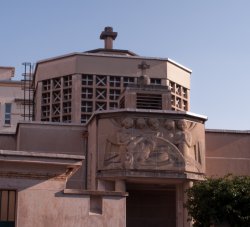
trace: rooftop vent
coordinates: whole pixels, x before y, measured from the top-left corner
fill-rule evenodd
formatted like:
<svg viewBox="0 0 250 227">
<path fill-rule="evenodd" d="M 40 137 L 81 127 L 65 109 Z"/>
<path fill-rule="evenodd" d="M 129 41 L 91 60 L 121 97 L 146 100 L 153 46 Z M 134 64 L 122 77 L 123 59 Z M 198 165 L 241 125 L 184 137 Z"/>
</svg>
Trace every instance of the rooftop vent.
<svg viewBox="0 0 250 227">
<path fill-rule="evenodd" d="M 136 104 L 136 108 L 141 109 L 152 109 L 161 110 L 162 108 L 162 95 L 160 94 L 151 94 L 141 93 L 137 93 Z"/>
</svg>

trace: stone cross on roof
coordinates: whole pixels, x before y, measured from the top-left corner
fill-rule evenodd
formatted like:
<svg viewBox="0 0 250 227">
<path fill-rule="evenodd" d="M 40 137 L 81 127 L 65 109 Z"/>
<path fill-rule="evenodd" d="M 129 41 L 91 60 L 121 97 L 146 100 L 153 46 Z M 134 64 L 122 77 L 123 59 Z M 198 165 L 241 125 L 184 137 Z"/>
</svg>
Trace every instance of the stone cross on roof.
<svg viewBox="0 0 250 227">
<path fill-rule="evenodd" d="M 100 36 L 100 39 L 103 39 L 105 43 L 105 49 L 112 49 L 113 47 L 113 40 L 115 40 L 117 36 L 117 32 L 113 32 L 113 28 L 111 27 L 105 27 L 104 32 L 103 30 Z"/>
</svg>

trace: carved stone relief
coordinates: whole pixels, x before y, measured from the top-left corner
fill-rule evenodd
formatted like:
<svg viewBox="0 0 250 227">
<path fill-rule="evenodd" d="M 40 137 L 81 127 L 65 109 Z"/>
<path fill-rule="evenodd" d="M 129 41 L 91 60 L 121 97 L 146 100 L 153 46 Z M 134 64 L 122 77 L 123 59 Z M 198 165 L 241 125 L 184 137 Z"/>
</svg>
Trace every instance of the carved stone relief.
<svg viewBox="0 0 250 227">
<path fill-rule="evenodd" d="M 204 141 L 197 136 L 200 130 L 196 130 L 197 123 L 188 121 L 182 119 L 178 120 L 168 119 L 146 118 L 125 118 L 123 119 L 112 119 L 113 125 L 116 125 L 117 129 L 114 134 L 110 134 L 106 140 L 105 152 L 103 165 L 105 169 L 141 169 L 176 170 L 186 170 L 194 172 L 202 172 L 203 159 L 204 155 Z"/>
</svg>

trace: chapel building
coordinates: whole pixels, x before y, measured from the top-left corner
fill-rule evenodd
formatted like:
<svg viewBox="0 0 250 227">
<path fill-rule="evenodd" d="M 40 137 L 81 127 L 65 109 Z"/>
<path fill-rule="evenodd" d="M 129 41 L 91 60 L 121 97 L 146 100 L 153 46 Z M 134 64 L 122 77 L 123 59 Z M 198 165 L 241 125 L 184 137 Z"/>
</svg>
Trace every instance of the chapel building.
<svg viewBox="0 0 250 227">
<path fill-rule="evenodd" d="M 142 57 L 128 50 L 113 49 L 113 43 L 117 36 L 111 27 L 106 27 L 100 36 L 104 43 L 104 48 L 58 56 L 37 62 L 32 79 L 34 94 L 33 101 L 34 119 L 27 122 L 19 122 L 15 133 L 0 135 L 0 225 L 23 227 L 39 227 L 50 226 L 57 227 L 80 226 L 138 227 L 142 226 L 177 227 L 193 226 L 188 220 L 188 213 L 183 205 L 186 200 L 185 190 L 197 181 L 203 180 L 207 176 L 219 177 L 229 173 L 237 175 L 249 175 L 250 167 L 249 157 L 250 135 L 249 131 L 210 130 L 204 128 L 207 117 L 190 112 L 190 82 L 191 70 L 168 58 Z"/>
</svg>

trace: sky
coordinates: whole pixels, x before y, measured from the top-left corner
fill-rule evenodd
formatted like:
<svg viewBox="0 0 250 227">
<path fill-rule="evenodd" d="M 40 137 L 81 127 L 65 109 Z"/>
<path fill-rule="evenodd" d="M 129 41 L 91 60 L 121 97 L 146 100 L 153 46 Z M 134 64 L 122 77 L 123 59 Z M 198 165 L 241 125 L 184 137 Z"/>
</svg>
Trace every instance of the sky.
<svg viewBox="0 0 250 227">
<path fill-rule="evenodd" d="M 207 116 L 206 128 L 215 129 L 250 130 L 250 103 L 249 98 L 250 74 L 249 70 L 250 62 L 250 0 L 127 0 L 10 0 L 0 0 L 0 66 L 12 66 L 16 68 L 16 75 L 14 79 L 19 80 L 24 70 L 22 63 L 27 62 L 35 63 L 40 60 L 74 52 L 80 52 L 103 47 L 103 41 L 99 39 L 100 32 L 107 26 L 112 26 L 115 32 L 119 32 L 114 44 L 114 48 L 131 50 L 141 56 L 169 58 L 191 69 L 191 112 Z"/>
</svg>

